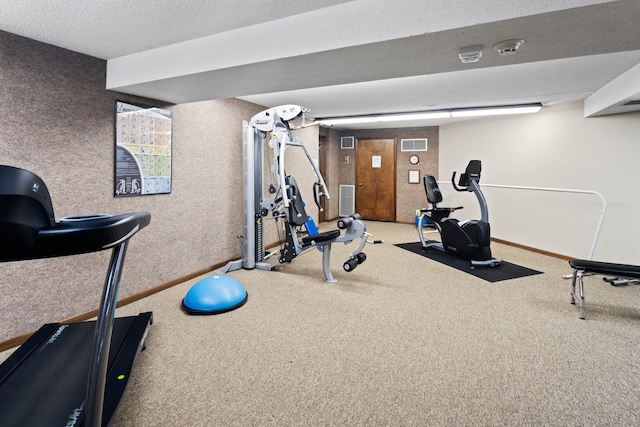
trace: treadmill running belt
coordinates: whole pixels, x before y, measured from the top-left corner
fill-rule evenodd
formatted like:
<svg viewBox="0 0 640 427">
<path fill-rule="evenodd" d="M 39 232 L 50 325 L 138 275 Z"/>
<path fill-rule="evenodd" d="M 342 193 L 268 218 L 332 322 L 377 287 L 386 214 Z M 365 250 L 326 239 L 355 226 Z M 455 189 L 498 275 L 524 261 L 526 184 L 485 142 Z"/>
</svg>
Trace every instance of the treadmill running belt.
<svg viewBox="0 0 640 427">
<path fill-rule="evenodd" d="M 84 415 L 83 411 L 95 321 L 66 324 L 46 324 L 28 340 L 3 364 L 0 373 L 0 410 L 2 426 L 28 426 L 32 427 L 59 426 L 82 426 Z M 109 357 L 107 383 L 113 365 L 127 341 L 132 341 L 136 352 L 149 324 L 151 313 L 146 313 L 147 317 L 139 320 L 136 316 L 115 319 Z M 104 401 L 115 398 L 115 404 L 105 405 L 102 422 L 109 420 L 124 390 L 123 386 L 119 395 L 114 397 L 107 384 Z M 134 328 L 134 323 L 143 323 L 144 331 Z M 129 366 L 122 381 L 126 383 L 130 370 Z M 129 355 L 129 365 L 133 364 L 134 356 Z M 2 378 L 5 372 L 9 373 L 4 380 Z M 29 352 L 28 356 L 24 357 L 25 352 Z"/>
</svg>

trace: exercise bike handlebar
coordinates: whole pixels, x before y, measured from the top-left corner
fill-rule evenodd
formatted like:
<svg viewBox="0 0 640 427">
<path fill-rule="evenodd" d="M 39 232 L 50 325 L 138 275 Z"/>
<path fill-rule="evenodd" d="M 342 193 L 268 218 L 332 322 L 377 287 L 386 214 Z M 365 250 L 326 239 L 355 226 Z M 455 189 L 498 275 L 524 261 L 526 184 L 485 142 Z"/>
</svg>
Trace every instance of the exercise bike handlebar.
<svg viewBox="0 0 640 427">
<path fill-rule="evenodd" d="M 464 208 L 464 206 L 450 207 L 441 207 L 440 206 L 433 208 L 435 207 L 424 208 L 420 209 L 420 212 L 424 213 L 428 212 L 441 211 L 443 212 L 446 211 L 450 213 L 455 212 L 453 211 L 459 210 Z"/>
<path fill-rule="evenodd" d="M 456 172 L 454 171 L 452 175 L 451 182 L 453 187 L 456 191 L 461 192 L 468 191 L 469 186 L 464 187 L 464 186 L 461 188 L 456 185 L 455 180 L 456 176 Z"/>
<path fill-rule="evenodd" d="M 481 215 L 481 221 L 488 223 L 489 222 L 488 211 L 486 200 L 478 184 L 480 175 L 479 172 L 472 171 L 472 173 L 469 173 L 469 166 L 466 172 L 462 174 L 459 183 L 461 187 L 458 187 L 455 182 L 456 172 L 453 172 L 451 182 L 454 189 L 460 192 L 473 192 L 476 196 L 479 203 Z M 462 185 L 463 181 L 467 185 Z"/>
</svg>

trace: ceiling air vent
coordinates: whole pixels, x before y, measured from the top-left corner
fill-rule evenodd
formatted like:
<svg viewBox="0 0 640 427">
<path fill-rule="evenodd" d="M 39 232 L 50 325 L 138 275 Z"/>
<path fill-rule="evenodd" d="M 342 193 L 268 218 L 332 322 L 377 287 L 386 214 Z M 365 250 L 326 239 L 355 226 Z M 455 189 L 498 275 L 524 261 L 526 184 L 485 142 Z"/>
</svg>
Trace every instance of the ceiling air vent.
<svg viewBox="0 0 640 427">
<path fill-rule="evenodd" d="M 427 138 L 421 138 L 417 139 L 401 139 L 401 152 L 414 151 L 427 151 Z"/>
<path fill-rule="evenodd" d="M 472 46 L 462 47 L 459 52 L 459 57 L 462 63 L 473 63 L 478 62 L 482 55 L 482 45 L 476 45 Z"/>
</svg>

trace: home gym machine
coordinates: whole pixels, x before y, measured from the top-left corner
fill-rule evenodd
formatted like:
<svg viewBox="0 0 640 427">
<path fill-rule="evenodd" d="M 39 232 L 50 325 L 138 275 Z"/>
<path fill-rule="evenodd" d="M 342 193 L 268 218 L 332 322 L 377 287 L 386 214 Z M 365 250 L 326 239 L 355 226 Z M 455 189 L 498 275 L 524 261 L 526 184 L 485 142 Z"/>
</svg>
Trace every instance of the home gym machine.
<svg viewBox="0 0 640 427">
<path fill-rule="evenodd" d="M 465 173 L 461 174 L 458 186 L 455 182 L 456 174 L 454 170 L 451 181 L 455 190 L 461 192 L 474 192 L 480 205 L 481 219 L 462 222 L 448 216 L 455 211 L 463 207 L 441 207 L 437 204 L 442 202 L 443 198 L 435 178 L 431 175 L 424 175 L 423 181 L 427 199 L 431 206 L 420 210 L 420 215 L 417 226 L 421 243 L 424 250 L 434 249 L 449 253 L 470 261 L 472 268 L 483 266 L 494 267 L 502 262 L 502 258 L 492 258 L 490 246 L 490 230 L 486 200 L 479 186 L 481 171 L 481 160 L 471 160 L 466 169 Z M 425 240 L 424 230 L 429 224 L 425 221 L 425 217 L 435 226 L 441 237 L 441 242 L 429 240 Z"/>
<path fill-rule="evenodd" d="M 151 311 L 137 315 L 114 319 L 118 291 L 127 245 L 132 236 L 150 223 L 150 213 L 140 212 L 117 215 L 95 215 L 66 217 L 56 222 L 50 197 L 44 182 L 30 171 L 9 166 L 0 166 L 0 262 L 28 260 L 73 255 L 113 249 L 96 321 L 65 324 L 53 323 L 42 326 L 0 366 L 0 425 L 5 426 L 100 426 L 108 424 L 124 392 L 136 356 L 143 346 L 152 317 Z"/>
<path fill-rule="evenodd" d="M 339 229 L 319 233 L 314 221 L 307 213 L 295 178 L 285 173 L 285 151 L 292 147 L 302 149 L 318 180 L 313 184 L 314 201 L 321 210 L 320 197 L 330 198 L 325 182 L 310 154 L 299 137 L 292 137 L 292 130 L 313 125 L 304 123 L 304 108 L 296 105 L 285 105 L 268 109 L 254 116 L 249 122 L 243 120 L 243 157 L 244 169 L 243 178 L 244 192 L 243 215 L 243 235 L 240 236 L 242 259 L 228 263 L 221 271 L 225 272 L 240 269 L 238 268 L 272 270 L 279 264 L 292 261 L 295 257 L 312 248 L 318 249 L 323 255 L 323 270 L 326 282 L 335 282 L 330 267 L 330 257 L 331 245 L 339 242 L 347 244 L 359 239 L 359 244 L 342 266 L 346 272 L 350 272 L 366 260 L 366 255 L 362 251 L 370 236 L 366 231 L 366 225 L 357 214 L 342 218 L 337 223 Z M 269 219 L 275 220 L 277 226 L 279 237 L 284 230 L 284 241 L 276 260 L 271 261 L 267 260 L 277 253 L 266 253 L 264 245 L 264 222 Z M 264 154 L 264 144 L 267 134 L 271 136 L 267 146 L 272 150 L 273 162 L 270 171 L 274 181 L 268 186 L 269 198 L 263 198 Z M 292 122 L 302 117 L 302 124 L 298 127 L 292 127 Z M 306 234 L 300 240 L 297 234 Z"/>
</svg>

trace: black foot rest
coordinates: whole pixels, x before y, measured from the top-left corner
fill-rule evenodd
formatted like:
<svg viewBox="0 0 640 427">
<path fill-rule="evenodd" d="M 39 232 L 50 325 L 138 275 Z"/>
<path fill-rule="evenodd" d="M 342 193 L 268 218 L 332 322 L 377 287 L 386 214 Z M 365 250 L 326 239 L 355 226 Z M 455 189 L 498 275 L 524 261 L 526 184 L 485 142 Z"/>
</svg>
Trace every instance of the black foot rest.
<svg viewBox="0 0 640 427">
<path fill-rule="evenodd" d="M 636 265 L 631 265 L 585 260 L 571 260 L 569 263 L 571 267 L 577 270 L 581 270 L 587 272 L 599 274 L 636 278 L 640 278 L 640 266 Z"/>
<path fill-rule="evenodd" d="M 302 238 L 303 246 L 307 246 L 312 244 L 325 242 L 336 239 L 340 236 L 340 230 L 333 230 L 313 235 L 310 235 Z"/>
</svg>

